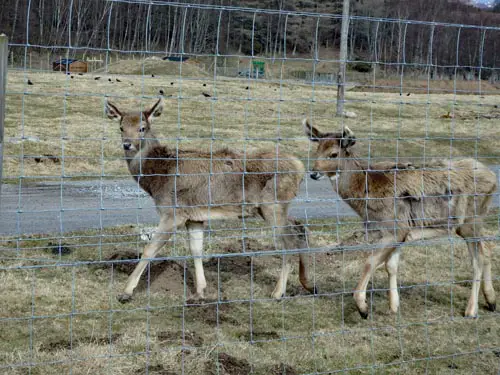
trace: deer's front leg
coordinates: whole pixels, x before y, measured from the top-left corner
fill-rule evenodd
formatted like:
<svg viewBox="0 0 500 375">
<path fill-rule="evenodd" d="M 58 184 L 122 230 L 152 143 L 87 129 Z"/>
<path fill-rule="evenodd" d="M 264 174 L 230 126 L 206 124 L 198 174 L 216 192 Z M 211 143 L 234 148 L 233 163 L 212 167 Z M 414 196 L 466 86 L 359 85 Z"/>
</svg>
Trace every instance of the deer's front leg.
<svg viewBox="0 0 500 375">
<path fill-rule="evenodd" d="M 185 224 L 189 233 L 189 243 L 191 252 L 194 258 L 196 290 L 196 298 L 204 298 L 204 293 L 207 285 L 204 273 L 203 264 L 201 256 L 203 255 L 203 245 L 204 227 L 203 222 L 197 222 L 189 221 Z"/>
<path fill-rule="evenodd" d="M 387 261 L 396 248 L 393 246 L 385 247 L 374 250 L 367 260 L 365 264 L 362 276 L 358 284 L 354 293 L 354 297 L 359 313 L 365 320 L 368 316 L 368 304 L 366 300 L 366 291 L 368 284 L 374 273 L 377 268 Z M 395 289 L 395 293 L 397 296 L 397 289 Z"/>
<path fill-rule="evenodd" d="M 117 297 L 120 302 L 124 303 L 130 301 L 132 297 L 134 289 L 137 287 L 139 280 L 150 260 L 155 257 L 160 249 L 171 236 L 172 233 L 178 226 L 183 224 L 185 220 L 178 217 L 176 219 L 170 218 L 160 220 L 160 223 L 150 243 L 145 248 L 139 262 L 133 272 L 128 278 L 124 292 Z"/>
</svg>

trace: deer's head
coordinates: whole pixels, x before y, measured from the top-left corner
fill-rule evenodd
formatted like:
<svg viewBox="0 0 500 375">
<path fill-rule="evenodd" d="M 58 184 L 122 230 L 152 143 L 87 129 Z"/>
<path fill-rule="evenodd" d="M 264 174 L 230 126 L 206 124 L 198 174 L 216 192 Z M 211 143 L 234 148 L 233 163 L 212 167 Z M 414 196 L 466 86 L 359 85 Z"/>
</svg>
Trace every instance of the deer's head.
<svg viewBox="0 0 500 375">
<path fill-rule="evenodd" d="M 146 110 L 142 111 L 126 112 L 121 110 L 114 104 L 108 101 L 106 102 L 105 109 L 108 118 L 119 121 L 123 147 L 126 152 L 136 152 L 141 149 L 141 146 L 145 140 L 152 139 L 155 137 L 151 132 L 152 119 L 161 115 L 163 108 L 163 101 L 161 97 L 153 106 Z"/>
<path fill-rule="evenodd" d="M 356 139 L 353 133 L 346 125 L 341 133 L 323 133 L 315 127 L 305 118 L 303 121 L 304 130 L 306 134 L 312 142 L 317 142 L 317 148 L 315 154 L 316 159 L 310 177 L 316 181 L 326 176 L 333 180 L 342 168 L 342 164 L 350 155 L 350 148 L 356 143 Z"/>
</svg>

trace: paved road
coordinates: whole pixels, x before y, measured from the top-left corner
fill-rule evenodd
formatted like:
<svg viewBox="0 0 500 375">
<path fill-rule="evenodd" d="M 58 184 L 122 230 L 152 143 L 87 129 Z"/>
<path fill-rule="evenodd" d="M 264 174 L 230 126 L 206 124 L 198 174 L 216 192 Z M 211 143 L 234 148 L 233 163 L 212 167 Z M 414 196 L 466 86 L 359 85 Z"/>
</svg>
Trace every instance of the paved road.
<svg viewBox="0 0 500 375">
<path fill-rule="evenodd" d="M 124 224 L 157 224 L 158 218 L 152 200 L 140 190 L 132 179 L 120 180 L 84 181 L 65 183 L 48 182 L 20 188 L 19 185 L 3 184 L 0 205 L 0 235 L 8 235 L 38 233 L 57 233 L 113 226 Z M 299 218 L 320 218 L 341 215 L 354 215 L 351 209 L 337 197 L 332 191 L 331 184 L 326 180 L 317 182 L 309 179 L 302 184 L 299 197 L 293 202 L 290 215 Z"/>
<path fill-rule="evenodd" d="M 157 224 L 158 218 L 151 199 L 141 191 L 132 179 L 119 180 L 85 181 L 56 183 L 52 182 L 41 183 L 35 186 L 3 185 L 0 200 L 0 235 L 9 235 L 39 233 L 58 233 L 95 228 L 100 228 L 125 224 Z M 328 180 L 314 181 L 306 178 L 301 187 L 300 195 L 292 204 L 290 215 L 300 219 L 309 218 L 322 218 L 355 215 L 353 211 L 333 193 L 331 185 Z M 494 200 L 494 205 L 499 207 L 498 196 Z M 499 173 L 500 166 L 493 166 L 494 170 Z"/>
</svg>

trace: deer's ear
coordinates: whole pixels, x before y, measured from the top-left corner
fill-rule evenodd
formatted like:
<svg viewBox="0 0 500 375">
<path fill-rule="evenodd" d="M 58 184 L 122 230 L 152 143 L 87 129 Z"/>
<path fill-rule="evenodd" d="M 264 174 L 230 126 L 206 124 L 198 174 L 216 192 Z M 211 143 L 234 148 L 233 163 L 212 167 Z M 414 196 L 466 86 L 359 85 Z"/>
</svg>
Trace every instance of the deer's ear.
<svg viewBox="0 0 500 375">
<path fill-rule="evenodd" d="M 158 117 L 162 114 L 163 108 L 163 100 L 161 97 L 151 108 L 143 112 L 145 117 L 149 123 L 151 121 L 153 117 Z"/>
<path fill-rule="evenodd" d="M 321 137 L 322 139 L 323 135 L 317 128 L 312 125 L 311 124 L 307 118 L 302 121 L 305 133 L 311 141 L 318 142 Z"/>
<path fill-rule="evenodd" d="M 353 146 L 356 142 L 356 138 L 353 132 L 346 126 L 345 126 L 342 134 L 341 145 L 342 148 L 345 148 Z"/>
<path fill-rule="evenodd" d="M 111 102 L 107 101 L 106 100 L 105 106 L 105 110 L 106 114 L 109 119 L 120 120 L 121 120 L 123 116 L 119 109 L 113 104 Z"/>
</svg>

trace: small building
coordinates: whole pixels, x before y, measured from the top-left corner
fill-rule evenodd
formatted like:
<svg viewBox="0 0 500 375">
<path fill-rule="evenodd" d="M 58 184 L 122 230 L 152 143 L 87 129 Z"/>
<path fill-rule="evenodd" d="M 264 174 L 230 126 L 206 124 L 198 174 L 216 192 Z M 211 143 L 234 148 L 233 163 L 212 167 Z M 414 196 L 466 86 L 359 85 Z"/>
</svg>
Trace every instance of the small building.
<svg viewBox="0 0 500 375">
<path fill-rule="evenodd" d="M 76 59 L 60 59 L 53 62 L 53 70 L 56 71 L 76 73 L 88 73 L 88 65 L 86 62 Z"/>
<path fill-rule="evenodd" d="M 165 60 L 177 62 L 183 62 L 188 60 L 190 58 L 187 56 L 166 56 L 161 59 L 164 60 Z"/>
</svg>

